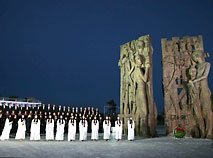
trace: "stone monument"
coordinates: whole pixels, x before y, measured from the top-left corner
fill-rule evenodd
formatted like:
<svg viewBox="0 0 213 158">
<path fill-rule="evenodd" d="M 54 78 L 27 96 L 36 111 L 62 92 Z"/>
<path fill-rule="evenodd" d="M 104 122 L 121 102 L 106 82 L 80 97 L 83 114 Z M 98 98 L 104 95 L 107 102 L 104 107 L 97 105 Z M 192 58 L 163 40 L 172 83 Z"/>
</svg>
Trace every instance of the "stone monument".
<svg viewBox="0 0 213 158">
<path fill-rule="evenodd" d="M 156 135 L 157 115 L 157 111 L 156 106 L 154 102 L 153 95 L 152 68 L 152 58 L 153 50 L 151 42 L 151 37 L 148 35 L 140 37 L 139 39 L 121 45 L 120 50 L 120 59 L 118 64 L 120 68 L 121 73 L 120 92 L 120 115 L 123 120 L 124 124 L 124 133 L 127 134 L 127 121 L 131 115 L 135 121 L 135 129 L 136 135 L 144 136 L 149 137 L 153 137 Z"/>
<path fill-rule="evenodd" d="M 207 80 L 210 68 L 210 63 L 206 62 L 205 58 L 209 56 L 209 54 L 204 52 L 203 43 L 203 39 L 201 35 L 193 37 L 186 36 L 181 39 L 177 37 L 173 37 L 171 41 L 164 38 L 161 40 L 162 48 L 162 56 L 163 78 L 164 105 L 165 109 L 165 121 L 166 131 L 167 135 L 172 135 L 174 127 L 178 124 L 182 124 L 186 129 L 186 135 L 199 138 L 213 138 L 213 116 L 211 104 L 211 94 L 210 90 L 208 86 L 208 80 Z"/>
</svg>

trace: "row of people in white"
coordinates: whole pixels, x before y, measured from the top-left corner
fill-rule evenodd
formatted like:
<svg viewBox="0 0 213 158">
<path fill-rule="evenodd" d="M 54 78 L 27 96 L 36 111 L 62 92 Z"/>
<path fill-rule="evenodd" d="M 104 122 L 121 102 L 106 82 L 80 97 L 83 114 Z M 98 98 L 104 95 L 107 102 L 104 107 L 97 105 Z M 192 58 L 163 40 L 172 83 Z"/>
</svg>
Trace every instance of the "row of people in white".
<svg viewBox="0 0 213 158">
<path fill-rule="evenodd" d="M 31 123 L 31 129 L 30 140 L 40 140 L 40 120 L 35 116 Z M 15 139 L 23 140 L 25 139 L 26 123 L 24 119 L 24 117 L 22 117 L 18 122 L 18 128 Z M 61 141 L 64 140 L 64 132 L 65 122 L 61 116 L 59 120 L 57 120 L 57 130 L 55 140 Z M 83 119 L 79 122 L 79 129 L 80 133 L 79 140 L 83 141 L 88 139 L 87 138 L 87 134 L 88 124 L 86 120 L 83 115 Z M 54 140 L 54 121 L 51 117 L 47 120 L 46 127 L 46 140 Z M 68 133 L 68 141 L 74 141 L 76 136 L 76 120 L 72 117 L 73 118 L 69 120 Z M 4 129 L 0 138 L 0 140 L 8 140 L 9 138 L 10 131 L 12 127 L 12 121 L 11 123 L 7 117 L 5 124 Z M 104 132 L 103 139 L 107 141 L 109 141 L 110 137 L 110 133 L 111 123 L 107 116 L 105 121 L 104 119 L 103 126 Z M 116 121 L 115 122 L 115 139 L 119 141 L 120 140 L 122 139 L 122 122 L 119 117 L 118 117 Z M 92 128 L 91 139 L 94 140 L 98 140 L 99 136 L 98 129 L 99 131 L 99 122 L 95 117 L 93 121 L 92 119 Z M 134 122 L 131 117 L 128 121 L 128 140 L 134 140 Z"/>
</svg>

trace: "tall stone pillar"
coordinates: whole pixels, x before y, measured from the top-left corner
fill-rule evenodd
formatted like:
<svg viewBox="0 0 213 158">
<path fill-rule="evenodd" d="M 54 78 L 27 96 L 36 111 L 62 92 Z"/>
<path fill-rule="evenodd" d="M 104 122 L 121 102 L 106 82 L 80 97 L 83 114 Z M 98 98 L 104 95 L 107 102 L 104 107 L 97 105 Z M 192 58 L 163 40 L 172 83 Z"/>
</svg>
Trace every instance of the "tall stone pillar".
<svg viewBox="0 0 213 158">
<path fill-rule="evenodd" d="M 202 35 L 193 37 L 186 36 L 181 39 L 178 37 L 174 37 L 170 40 L 165 39 L 165 38 L 161 40 L 162 48 L 162 55 L 163 77 L 164 104 L 165 110 L 165 121 L 166 131 L 167 135 L 172 135 L 174 127 L 178 124 L 182 124 L 186 128 L 187 132 L 187 136 L 206 138 L 213 138 L 213 117 L 211 103 L 211 93 L 208 86 L 208 76 L 210 68 L 210 63 L 206 62 L 205 59 L 209 54 L 204 52 Z"/>
<path fill-rule="evenodd" d="M 118 64 L 120 67 L 121 74 L 120 91 L 120 115 L 124 122 L 124 133 L 127 133 L 127 122 L 129 117 L 132 116 L 135 121 L 135 127 L 136 135 L 151 137 L 153 137 L 156 135 L 157 115 L 157 111 L 156 106 L 154 102 L 153 95 L 152 68 L 153 67 L 152 62 L 152 58 L 153 50 L 151 42 L 151 37 L 148 35 L 139 38 L 130 42 L 121 45 L 120 50 L 120 59 Z"/>
</svg>

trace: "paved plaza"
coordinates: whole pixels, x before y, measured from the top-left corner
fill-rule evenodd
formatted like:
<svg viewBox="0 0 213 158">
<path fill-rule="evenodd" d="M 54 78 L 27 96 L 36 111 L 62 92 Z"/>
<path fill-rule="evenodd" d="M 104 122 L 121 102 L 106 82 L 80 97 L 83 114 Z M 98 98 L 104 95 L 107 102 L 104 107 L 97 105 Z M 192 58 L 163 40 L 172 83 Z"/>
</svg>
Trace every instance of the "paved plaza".
<svg viewBox="0 0 213 158">
<path fill-rule="evenodd" d="M 41 141 L 30 141 L 28 136 L 25 141 L 16 141 L 13 137 L 8 141 L 0 141 L 0 157 L 56 157 L 63 158 L 61 157 L 80 158 L 86 157 L 89 158 L 117 158 L 121 157 L 123 158 L 162 157 L 183 157 L 212 157 L 213 153 L 213 140 L 188 138 L 182 139 L 176 139 L 173 137 L 167 137 L 163 136 L 155 138 L 148 138 L 136 137 L 136 140 L 131 142 L 126 140 L 126 137 L 124 136 L 122 141 L 118 142 L 112 139 L 108 142 L 103 140 L 101 135 L 99 140 L 95 142 L 91 141 L 89 136 L 87 141 L 83 142 L 77 140 L 73 142 L 64 141 L 60 142 L 54 141 L 49 142 L 45 141 L 45 136 L 41 136 Z M 67 140 L 67 136 L 65 136 L 65 140 Z"/>
</svg>

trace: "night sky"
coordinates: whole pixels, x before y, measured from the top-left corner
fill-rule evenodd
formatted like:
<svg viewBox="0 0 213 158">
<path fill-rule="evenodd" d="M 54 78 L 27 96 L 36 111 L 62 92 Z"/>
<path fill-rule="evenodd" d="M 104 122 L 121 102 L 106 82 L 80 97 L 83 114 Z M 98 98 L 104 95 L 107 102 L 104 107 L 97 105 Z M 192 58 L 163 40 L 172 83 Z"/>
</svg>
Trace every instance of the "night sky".
<svg viewBox="0 0 213 158">
<path fill-rule="evenodd" d="M 34 97 L 45 103 L 68 105 L 73 106 L 93 106 L 101 108 L 112 98 L 119 107 L 120 79 L 120 71 L 118 65 L 120 54 L 120 45 L 144 35 L 150 34 L 152 37 L 152 42 L 154 50 L 153 59 L 153 69 L 154 97 L 159 113 L 163 111 L 162 79 L 161 56 L 161 38 L 166 38 L 170 39 L 175 36 L 181 37 L 185 35 L 194 36 L 203 35 L 205 51 L 210 53 L 211 58 L 206 59 L 213 64 L 213 1 L 207 0 L 160 1 L 126 0 L 29 0 L 0 0 L 0 72 L 0 96 L 17 96 L 21 98 Z M 209 87 L 213 92 L 213 67 L 209 75 Z"/>
</svg>

